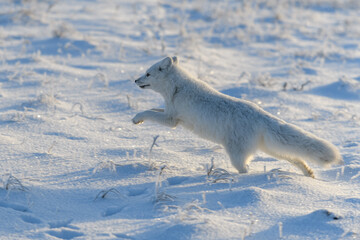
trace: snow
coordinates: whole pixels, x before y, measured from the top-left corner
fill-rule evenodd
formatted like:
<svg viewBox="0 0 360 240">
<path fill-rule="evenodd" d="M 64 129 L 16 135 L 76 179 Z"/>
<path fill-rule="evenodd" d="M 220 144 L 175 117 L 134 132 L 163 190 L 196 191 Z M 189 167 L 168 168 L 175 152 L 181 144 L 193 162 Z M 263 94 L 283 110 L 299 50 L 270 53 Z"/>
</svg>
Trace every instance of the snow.
<svg viewBox="0 0 360 240">
<path fill-rule="evenodd" d="M 99 1 L 5 0 L 0 3 L 0 239 L 360 239 L 360 44 L 360 2 L 351 0 L 317 0 L 295 1 L 288 0 L 218 1 L 205 0 L 149 1 Z M 139 88 L 132 82 L 154 63 L 168 55 L 177 55 L 182 65 L 191 73 L 224 93 L 257 103 L 264 109 L 333 143 L 340 149 L 346 164 L 325 169 L 314 166 L 316 179 L 305 177 L 291 165 L 259 153 L 251 164 L 249 173 L 240 175 L 235 171 L 222 147 L 199 138 L 181 127 L 171 129 L 149 122 L 136 127 L 130 120 L 137 112 L 164 105 L 161 96 Z"/>
</svg>

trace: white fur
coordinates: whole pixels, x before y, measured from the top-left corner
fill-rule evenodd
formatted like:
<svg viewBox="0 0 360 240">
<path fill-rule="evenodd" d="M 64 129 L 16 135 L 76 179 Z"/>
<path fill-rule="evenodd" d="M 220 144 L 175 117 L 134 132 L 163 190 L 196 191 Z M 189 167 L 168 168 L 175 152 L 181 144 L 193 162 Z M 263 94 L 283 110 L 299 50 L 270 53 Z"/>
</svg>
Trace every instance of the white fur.
<svg viewBox="0 0 360 240">
<path fill-rule="evenodd" d="M 147 89 L 151 89 L 161 94 L 165 101 L 165 109 L 153 109 L 138 113 L 133 119 L 133 123 L 138 124 L 146 120 L 151 120 L 170 127 L 175 127 L 180 124 L 202 137 L 223 145 L 230 157 L 233 166 L 241 173 L 246 173 L 253 155 L 258 149 L 276 158 L 287 160 L 299 168 L 305 175 L 314 177 L 312 169 L 306 164 L 305 159 L 323 166 L 342 163 L 342 159 L 339 152 L 335 146 L 325 140 L 318 137 L 278 118 L 265 111 L 253 103 L 225 95 L 213 89 L 205 83 L 194 78 L 181 68 L 176 57 L 168 57 L 153 65 L 147 70 L 146 74 L 135 81 L 138 86 Z"/>
</svg>

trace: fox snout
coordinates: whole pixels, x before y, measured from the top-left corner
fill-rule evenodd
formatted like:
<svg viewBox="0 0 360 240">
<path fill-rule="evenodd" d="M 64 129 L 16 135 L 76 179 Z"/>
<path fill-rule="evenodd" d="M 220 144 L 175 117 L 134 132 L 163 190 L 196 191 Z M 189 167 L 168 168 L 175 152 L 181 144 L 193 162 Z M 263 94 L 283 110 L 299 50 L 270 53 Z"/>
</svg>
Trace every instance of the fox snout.
<svg viewBox="0 0 360 240">
<path fill-rule="evenodd" d="M 143 83 L 142 81 L 142 77 L 141 77 L 137 79 L 136 78 L 135 83 L 141 88 L 149 87 L 151 85 L 149 84 Z"/>
</svg>

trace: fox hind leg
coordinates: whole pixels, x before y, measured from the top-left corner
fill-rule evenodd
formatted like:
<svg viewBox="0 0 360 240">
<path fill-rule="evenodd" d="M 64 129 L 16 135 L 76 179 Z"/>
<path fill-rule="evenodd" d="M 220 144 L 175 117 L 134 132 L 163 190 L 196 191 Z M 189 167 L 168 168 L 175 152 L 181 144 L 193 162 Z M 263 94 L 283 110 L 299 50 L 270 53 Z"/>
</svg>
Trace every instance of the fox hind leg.
<svg viewBox="0 0 360 240">
<path fill-rule="evenodd" d="M 266 147 L 262 147 L 263 152 L 264 152 L 278 159 L 281 159 L 286 160 L 295 166 L 302 171 L 305 176 L 309 176 L 310 177 L 315 178 L 314 172 L 313 171 L 307 164 L 304 160 L 299 158 L 293 157 L 285 156 L 278 154 L 277 154 L 272 151 L 271 151 Z"/>
<path fill-rule="evenodd" d="M 302 171 L 305 176 L 309 176 L 310 177 L 315 178 L 314 172 L 313 171 L 306 163 L 306 162 L 301 159 L 293 158 L 295 159 L 285 158 L 283 158 L 297 167 Z"/>
<path fill-rule="evenodd" d="M 232 165 L 237 169 L 239 173 L 248 173 L 248 166 L 252 160 L 253 154 L 256 151 L 251 148 L 251 144 L 246 145 L 248 146 L 243 146 L 239 144 L 234 145 L 229 144 L 224 147 L 230 158 Z M 278 159 L 286 160 L 295 166 L 302 171 L 304 175 L 310 177 L 315 178 L 314 172 L 307 164 L 303 159 L 293 157 L 283 156 L 270 151 L 266 148 L 261 148 L 264 152 Z"/>
</svg>

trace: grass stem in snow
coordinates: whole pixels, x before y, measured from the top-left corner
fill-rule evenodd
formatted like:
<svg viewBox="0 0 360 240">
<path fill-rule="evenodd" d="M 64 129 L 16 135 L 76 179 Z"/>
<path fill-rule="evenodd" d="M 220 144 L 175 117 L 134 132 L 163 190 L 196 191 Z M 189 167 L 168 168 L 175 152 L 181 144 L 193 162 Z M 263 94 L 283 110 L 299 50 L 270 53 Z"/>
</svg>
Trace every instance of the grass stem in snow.
<svg viewBox="0 0 360 240">
<path fill-rule="evenodd" d="M 283 223 L 281 222 L 278 223 L 279 234 L 279 238 L 282 239 L 283 237 Z"/>
<path fill-rule="evenodd" d="M 94 200 L 94 201 L 100 198 L 104 199 L 109 193 L 112 193 L 117 195 L 121 197 L 122 195 L 118 190 L 114 188 L 110 188 L 110 189 L 100 191 L 96 196 Z"/>
<path fill-rule="evenodd" d="M 4 185 L 4 188 L 7 190 L 13 190 L 28 191 L 28 188 L 27 188 L 23 185 L 19 179 L 10 174 Z"/>
</svg>

